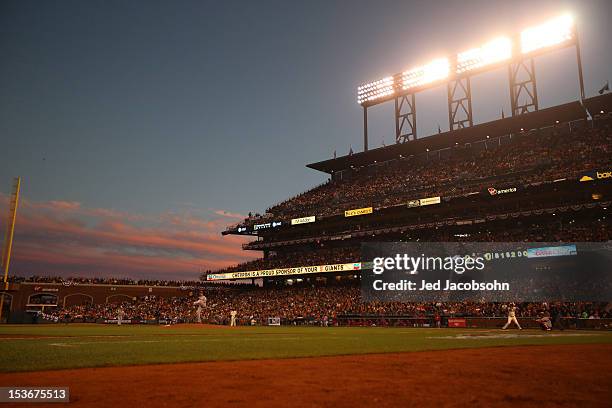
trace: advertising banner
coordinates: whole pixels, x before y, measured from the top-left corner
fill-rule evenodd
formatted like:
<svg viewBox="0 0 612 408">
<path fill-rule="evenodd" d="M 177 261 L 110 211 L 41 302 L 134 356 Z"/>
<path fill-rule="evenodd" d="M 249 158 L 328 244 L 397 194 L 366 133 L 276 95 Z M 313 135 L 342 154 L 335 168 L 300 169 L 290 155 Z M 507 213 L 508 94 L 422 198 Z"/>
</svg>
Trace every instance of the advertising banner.
<svg viewBox="0 0 612 408">
<path fill-rule="evenodd" d="M 308 266 L 262 270 L 214 274 L 207 275 L 207 280 L 210 281 L 216 280 L 235 279 L 256 278 L 260 277 L 283 276 L 307 274 L 331 272 L 354 271 L 361 270 L 361 265 L 360 261 L 355 263 L 337 264 L 330 265 Z"/>
<path fill-rule="evenodd" d="M 410 208 L 418 207 L 422 204 L 420 204 L 420 199 L 414 199 L 416 200 L 412 200 L 408 201 L 407 206 Z"/>
<path fill-rule="evenodd" d="M 261 224 L 255 224 L 253 228 L 254 230 L 255 231 L 263 229 L 274 228 L 278 227 L 282 225 L 282 222 L 280 221 L 274 221 L 270 222 Z"/>
<path fill-rule="evenodd" d="M 585 182 L 604 179 L 612 178 L 612 170 L 604 170 L 600 171 L 598 170 L 596 171 L 592 171 L 583 173 L 579 178 L 580 183 L 581 182 Z"/>
<path fill-rule="evenodd" d="M 448 321 L 448 327 L 453 328 L 451 327 L 458 328 L 463 328 L 467 327 L 467 322 L 465 318 L 449 318 Z"/>
<path fill-rule="evenodd" d="M 489 187 L 487 190 L 490 195 L 492 196 L 496 196 L 510 193 L 514 193 L 518 191 L 516 187 L 511 187 L 500 189 L 493 187 Z"/>
<path fill-rule="evenodd" d="M 566 245 L 564 246 L 557 246 L 534 248 L 529 248 L 527 251 L 527 258 L 537 258 L 559 256 L 569 256 L 577 254 L 577 250 L 576 245 Z"/>
<path fill-rule="evenodd" d="M 432 197 L 420 199 L 420 205 L 423 206 L 435 204 L 440 204 L 441 202 L 441 197 L 437 196 L 438 197 Z"/>
<path fill-rule="evenodd" d="M 432 197 L 413 200 L 408 201 L 407 206 L 410 208 L 424 206 L 436 204 L 440 204 L 441 202 L 441 197 L 437 196 L 436 197 Z"/>
<path fill-rule="evenodd" d="M 366 208 L 354 209 L 345 211 L 345 217 L 364 215 L 373 213 L 373 207 L 368 207 Z"/>
<path fill-rule="evenodd" d="M 291 220 L 291 225 L 297 225 L 315 222 L 316 218 L 315 216 L 309 216 L 305 217 L 297 218 Z"/>
</svg>

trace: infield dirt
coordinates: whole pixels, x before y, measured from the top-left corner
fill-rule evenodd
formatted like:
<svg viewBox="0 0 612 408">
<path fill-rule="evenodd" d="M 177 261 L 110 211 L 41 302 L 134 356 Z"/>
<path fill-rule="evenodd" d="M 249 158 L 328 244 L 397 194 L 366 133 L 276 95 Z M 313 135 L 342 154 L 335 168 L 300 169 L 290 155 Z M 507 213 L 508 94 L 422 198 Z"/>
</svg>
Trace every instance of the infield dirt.
<svg viewBox="0 0 612 408">
<path fill-rule="evenodd" d="M 504 407 L 531 406 L 544 407 L 561 406 L 608 407 L 612 398 L 612 345 L 555 345 L 487 348 L 293 359 L 234 361 L 100 368 L 0 374 L 0 386 L 70 386 L 72 407 L 147 406 L 190 407 L 194 406 L 269 407 L 332 407 L 461 406 Z"/>
</svg>

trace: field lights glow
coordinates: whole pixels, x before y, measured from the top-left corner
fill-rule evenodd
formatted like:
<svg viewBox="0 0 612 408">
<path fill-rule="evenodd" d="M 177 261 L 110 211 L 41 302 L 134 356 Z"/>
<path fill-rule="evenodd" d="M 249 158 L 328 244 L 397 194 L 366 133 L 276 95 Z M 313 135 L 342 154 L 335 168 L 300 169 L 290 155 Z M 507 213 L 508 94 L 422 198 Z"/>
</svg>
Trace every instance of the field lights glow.
<svg viewBox="0 0 612 408">
<path fill-rule="evenodd" d="M 483 67 L 510 60 L 518 55 L 513 55 L 513 48 L 519 49 L 523 55 L 533 51 L 561 44 L 573 39 L 575 35 L 574 18 L 569 14 L 564 14 L 540 25 L 523 30 L 515 45 L 513 38 L 506 36 L 498 37 L 480 46 L 457 54 L 456 61 L 445 57 L 436 59 L 424 65 L 358 87 L 358 103 L 362 104 L 386 98 L 404 91 L 430 84 L 446 79 L 452 74 L 460 74 Z"/>
<path fill-rule="evenodd" d="M 551 46 L 559 44 L 568 40 L 572 39 L 574 23 L 572 15 L 566 14 L 558 17 L 538 26 L 526 29 L 521 32 L 521 49 L 522 53 L 526 53 Z"/>
<path fill-rule="evenodd" d="M 358 103 L 360 104 L 366 101 L 370 101 L 378 99 L 386 96 L 391 95 L 395 92 L 394 87 L 394 81 L 393 77 L 386 77 L 382 79 L 368 84 L 366 84 L 358 87 Z"/>
<path fill-rule="evenodd" d="M 445 78 L 449 76 L 450 65 L 447 58 L 440 58 L 434 60 L 427 64 L 402 73 L 401 77 L 402 81 L 402 89 L 405 90 L 437 81 Z"/>
<path fill-rule="evenodd" d="M 457 73 L 461 73 L 467 71 L 500 62 L 511 58 L 512 54 L 512 41 L 507 37 L 500 37 L 489 42 L 478 48 L 471 49 L 461 53 L 457 54 Z"/>
</svg>

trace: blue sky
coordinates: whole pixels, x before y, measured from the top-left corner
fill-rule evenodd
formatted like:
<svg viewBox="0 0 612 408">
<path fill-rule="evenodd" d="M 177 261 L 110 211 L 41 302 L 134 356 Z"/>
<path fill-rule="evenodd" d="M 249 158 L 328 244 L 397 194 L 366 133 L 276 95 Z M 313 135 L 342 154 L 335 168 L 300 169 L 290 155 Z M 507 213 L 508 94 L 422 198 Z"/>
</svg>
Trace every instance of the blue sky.
<svg viewBox="0 0 612 408">
<path fill-rule="evenodd" d="M 568 10 L 575 14 L 580 29 L 587 94 L 592 95 L 612 76 L 611 5 L 605 1 L 301 1 L 56 1 L 4 1 L 0 6 L 0 139 L 0 192 L 8 193 L 12 176 L 23 176 L 23 196 L 34 210 L 50 202 L 78 204 L 78 217 L 88 226 L 102 223 L 83 208 L 102 210 L 138 218 L 148 227 L 165 214 L 197 214 L 203 220 L 213 220 L 217 226 L 238 220 L 231 215 L 263 210 L 268 206 L 326 180 L 323 174 L 304 168 L 305 164 L 331 157 L 335 148 L 339 155 L 362 148 L 362 112 L 356 101 L 357 85 L 477 45 L 500 34 L 509 34 Z M 577 98 L 576 71 L 571 49 L 536 61 L 541 106 L 553 105 Z M 509 112 L 505 69 L 473 80 L 475 120 L 479 122 L 495 119 L 502 109 Z M 422 136 L 448 127 L 444 88 L 425 92 L 417 98 L 419 131 Z M 392 142 L 394 128 L 391 103 L 370 110 L 371 147 Z"/>
</svg>

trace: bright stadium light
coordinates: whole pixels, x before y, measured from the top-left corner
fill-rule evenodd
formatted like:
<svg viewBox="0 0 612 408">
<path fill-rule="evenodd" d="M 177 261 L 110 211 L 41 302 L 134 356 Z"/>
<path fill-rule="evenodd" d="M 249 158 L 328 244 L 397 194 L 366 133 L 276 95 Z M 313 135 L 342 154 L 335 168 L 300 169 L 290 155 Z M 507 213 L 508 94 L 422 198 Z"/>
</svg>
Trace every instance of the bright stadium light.
<svg viewBox="0 0 612 408">
<path fill-rule="evenodd" d="M 521 32 L 521 49 L 522 53 L 528 53 L 539 49 L 544 48 L 562 43 L 573 38 L 574 32 L 574 22 L 573 17 L 569 14 L 565 14 L 540 25 L 526 29 Z"/>
<path fill-rule="evenodd" d="M 457 73 L 460 73 L 475 69 L 510 59 L 512 55 L 512 41 L 507 37 L 499 37 L 489 42 L 478 48 L 474 48 L 461 53 L 457 54 Z"/>
<path fill-rule="evenodd" d="M 358 103 L 361 104 L 365 102 L 371 101 L 387 96 L 391 95 L 395 92 L 394 87 L 394 77 L 386 77 L 382 79 L 371 83 L 369 83 L 358 87 Z"/>
<path fill-rule="evenodd" d="M 458 53 L 451 57 L 444 57 L 435 59 L 424 65 L 413 68 L 358 87 L 357 102 L 364 107 L 385 102 L 400 95 L 416 92 L 429 87 L 435 86 L 455 75 L 460 79 L 467 75 L 473 75 L 488 69 L 494 69 L 502 63 L 512 63 L 513 59 L 522 58 L 521 54 L 530 57 L 535 55 L 526 55 L 536 51 L 548 52 L 560 47 L 577 44 L 577 35 L 574 18 L 571 14 L 567 13 L 536 26 L 523 30 L 520 35 L 500 36 L 477 47 Z M 583 94 L 582 75 L 580 70 L 581 95 Z M 581 66 L 579 52 L 577 65 Z"/>
<path fill-rule="evenodd" d="M 437 81 L 445 78 L 449 76 L 450 65 L 447 58 L 438 58 L 423 66 L 406 71 L 401 74 L 402 84 L 402 89 L 405 90 Z"/>
</svg>

